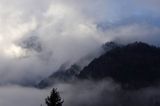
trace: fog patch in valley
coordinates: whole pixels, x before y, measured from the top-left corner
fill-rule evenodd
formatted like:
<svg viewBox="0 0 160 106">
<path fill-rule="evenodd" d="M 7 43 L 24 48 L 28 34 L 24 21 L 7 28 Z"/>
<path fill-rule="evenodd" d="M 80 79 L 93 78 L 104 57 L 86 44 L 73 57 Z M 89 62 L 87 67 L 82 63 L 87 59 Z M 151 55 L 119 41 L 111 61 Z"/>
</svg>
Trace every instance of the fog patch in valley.
<svg viewBox="0 0 160 106">
<path fill-rule="evenodd" d="M 152 105 L 153 106 L 157 106 L 160 102 L 160 91 L 158 87 L 152 87 L 144 88 L 137 90 L 128 90 L 122 89 L 120 85 L 115 83 L 110 79 L 105 79 L 107 80 L 99 81 L 91 81 L 87 80 L 83 81 L 79 81 L 68 83 L 60 83 L 46 89 L 41 89 L 25 87 L 11 85 L 5 86 L 1 86 L 0 89 L 0 104 L 4 106 L 39 106 L 41 105 L 46 106 L 45 102 L 45 98 L 50 95 L 50 93 L 53 87 L 58 89 L 57 90 L 60 94 L 61 97 L 64 101 L 63 106 L 98 106 L 96 105 L 103 106 L 131 106 L 148 106 Z"/>
</svg>

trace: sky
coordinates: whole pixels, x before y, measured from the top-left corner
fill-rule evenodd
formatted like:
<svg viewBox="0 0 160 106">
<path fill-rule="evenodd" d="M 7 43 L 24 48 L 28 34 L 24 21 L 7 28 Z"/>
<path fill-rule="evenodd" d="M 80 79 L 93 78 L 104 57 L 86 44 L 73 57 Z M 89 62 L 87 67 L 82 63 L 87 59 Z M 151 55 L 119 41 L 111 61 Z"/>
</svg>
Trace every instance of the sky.
<svg viewBox="0 0 160 106">
<path fill-rule="evenodd" d="M 48 76 L 57 70 L 61 65 L 65 64 L 70 65 L 78 62 L 85 57 L 92 54 L 94 58 L 97 54 L 97 52 L 105 42 L 112 41 L 123 43 L 128 43 L 136 41 L 142 41 L 153 45 L 160 46 L 160 0 L 0 0 L 0 105 L 5 106 L 25 106 L 24 103 L 28 106 L 39 106 L 42 102 L 44 105 L 44 99 L 51 89 L 39 90 L 35 88 L 23 87 L 19 85 L 29 85 L 38 83 L 42 79 Z M 94 103 L 98 103 L 97 98 L 108 98 L 108 102 L 112 104 L 121 102 L 117 99 L 117 95 L 123 94 L 121 90 L 117 92 L 116 88 L 121 88 L 112 83 L 104 81 L 99 83 L 87 82 L 79 82 L 76 84 L 60 84 L 56 86 L 65 100 L 65 106 L 71 106 L 71 104 L 75 106 L 83 105 L 83 103 L 93 106 Z M 132 92 L 128 92 L 123 95 L 124 100 L 129 99 L 134 101 L 144 99 L 141 104 L 148 104 L 148 98 L 156 96 L 159 91 L 151 88 L 140 91 Z M 87 98 L 91 98 L 96 101 L 91 103 Z M 73 99 L 78 95 L 77 100 L 73 102 Z M 136 100 L 132 98 L 141 98 Z M 88 89 L 87 85 L 91 85 Z M 106 94 L 103 94 L 105 90 Z"/>
<path fill-rule="evenodd" d="M 159 45 L 160 38 L 159 33 L 160 35 L 160 10 L 160 4 L 159 0 L 114 0 L 11 0 L 0 0 L 0 69 L 0 84 L 17 83 L 17 84 L 22 83 L 37 83 L 41 79 L 46 77 L 57 70 L 61 65 L 66 63 L 69 65 L 73 64 L 79 61 L 85 56 L 95 52 L 100 48 L 103 43 L 110 41 L 115 41 L 123 43 L 127 43 L 137 41 L 142 41 L 151 44 L 155 45 Z"/>
</svg>

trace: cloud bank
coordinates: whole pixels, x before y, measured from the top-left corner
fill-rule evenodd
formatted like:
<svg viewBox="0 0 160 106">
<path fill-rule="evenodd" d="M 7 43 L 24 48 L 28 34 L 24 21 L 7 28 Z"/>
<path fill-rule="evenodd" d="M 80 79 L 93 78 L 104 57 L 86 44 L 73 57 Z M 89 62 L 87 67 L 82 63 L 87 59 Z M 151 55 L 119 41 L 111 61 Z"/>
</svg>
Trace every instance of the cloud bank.
<svg viewBox="0 0 160 106">
<path fill-rule="evenodd" d="M 123 89 L 117 84 L 110 80 L 104 80 L 100 82 L 96 82 L 88 81 L 80 82 L 65 84 L 60 84 L 55 86 L 59 89 L 59 90 L 63 99 L 64 99 L 64 106 L 106 106 L 156 106 L 160 104 L 160 95 L 159 88 L 157 87 L 153 87 L 136 90 L 127 90 Z"/>
<path fill-rule="evenodd" d="M 66 84 L 61 83 L 54 86 L 56 89 L 57 87 L 60 94 L 60 95 L 64 101 L 63 105 L 66 106 L 98 106 L 96 105 L 103 106 L 153 106 L 158 106 L 160 103 L 160 91 L 158 87 L 153 87 L 136 90 L 131 91 L 122 89 L 119 85 L 110 80 L 104 80 L 100 82 L 86 81 L 81 82 L 65 83 Z M 40 106 L 42 103 L 42 106 L 46 106 L 45 102 L 45 98 L 50 95 L 51 88 L 41 90 L 34 88 L 23 87 L 17 86 L 11 86 L 10 85 L 6 86 L 0 87 L 0 104 L 4 106 Z"/>
</svg>

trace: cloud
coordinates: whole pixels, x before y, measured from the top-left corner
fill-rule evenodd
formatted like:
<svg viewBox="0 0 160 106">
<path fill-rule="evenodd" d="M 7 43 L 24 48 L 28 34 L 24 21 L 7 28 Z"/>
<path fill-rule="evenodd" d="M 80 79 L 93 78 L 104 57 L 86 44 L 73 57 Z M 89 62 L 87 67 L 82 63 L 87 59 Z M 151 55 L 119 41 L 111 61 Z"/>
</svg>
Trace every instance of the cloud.
<svg viewBox="0 0 160 106">
<path fill-rule="evenodd" d="M 15 83 L 21 85 L 34 85 L 42 79 L 58 69 L 64 63 L 72 64 L 80 60 L 99 49 L 104 42 L 109 41 L 116 41 L 126 43 L 137 41 L 141 41 L 156 45 L 159 45 L 160 39 L 159 35 L 160 33 L 160 23 L 159 19 L 160 15 L 160 2 L 157 0 L 136 0 L 132 1 L 124 0 L 118 1 L 120 0 L 0 0 L 0 74 L 0 105 L 5 106 L 26 106 L 35 106 L 44 103 L 44 99 L 50 90 L 40 90 L 33 88 L 29 88 L 17 86 L 3 86 L 11 83 Z M 115 106 L 120 104 L 128 106 L 129 102 L 136 106 L 140 105 L 141 106 L 145 104 L 145 106 L 150 105 L 150 101 L 158 103 L 159 99 L 159 92 L 158 88 L 148 88 L 136 91 L 123 91 L 120 86 L 110 81 L 95 82 L 89 81 L 82 82 L 79 82 L 55 85 L 56 89 L 57 87 L 65 101 L 64 104 L 67 106 L 76 106 L 85 105 L 89 106 L 100 105 Z"/>
<path fill-rule="evenodd" d="M 83 106 L 81 105 L 88 106 L 98 106 L 96 105 L 103 106 L 129 106 L 143 106 L 141 105 L 149 106 L 153 106 L 160 103 L 160 95 L 159 88 L 153 87 L 136 90 L 127 90 L 123 89 L 117 84 L 110 80 L 104 80 L 99 82 L 89 81 L 76 82 L 72 83 L 60 84 L 53 86 L 56 87 L 60 92 L 61 96 L 64 100 L 64 105 L 67 106 Z"/>
<path fill-rule="evenodd" d="M 160 92 L 158 87 L 153 87 L 145 88 L 137 90 L 128 90 L 122 89 L 120 85 L 117 84 L 110 80 L 102 80 L 104 81 L 97 82 L 91 81 L 87 81 L 67 83 L 60 83 L 56 85 L 52 86 L 59 89 L 58 90 L 61 97 L 64 101 L 63 105 L 68 106 L 80 106 L 84 105 L 87 106 L 98 106 L 96 105 L 105 106 L 122 106 L 120 105 L 127 106 L 143 106 L 141 105 L 149 106 L 153 106 L 160 103 L 159 101 L 160 97 Z M 46 106 L 44 102 L 45 98 L 49 95 L 50 95 L 51 88 L 42 90 L 40 90 L 32 88 L 25 88 L 21 87 L 11 86 L 10 88 L 6 87 L 7 88 L 4 87 L 0 88 L 0 94 L 3 96 L 0 96 L 0 100 L 5 100 L 2 102 L 5 106 L 9 106 L 11 105 L 7 102 L 9 101 L 13 101 L 12 106 L 21 106 L 19 105 L 26 102 L 26 106 L 28 105 L 33 106 L 41 104 L 43 104 L 43 106 Z M 19 90 L 19 94 L 15 96 L 14 97 L 9 94 L 15 94 L 13 93 Z"/>
<path fill-rule="evenodd" d="M 9 85 L 1 86 L 0 89 L 0 104 L 4 106 L 40 106 L 41 103 L 44 106 L 46 106 L 45 102 L 45 98 L 50 95 L 51 90 L 53 87 L 57 89 L 60 94 L 61 97 L 64 101 L 63 105 L 68 106 L 98 106 L 96 105 L 103 106 L 122 106 L 120 105 L 127 106 L 153 106 L 159 104 L 160 98 L 160 92 L 159 87 L 150 87 L 137 90 L 130 90 L 122 89 L 121 86 L 115 83 L 111 80 L 109 79 L 105 79 L 107 80 L 100 81 L 94 82 L 96 81 L 88 81 L 90 80 L 82 81 L 76 81 L 68 83 L 60 83 L 50 88 L 41 90 L 39 89 L 27 87 L 23 87 L 15 85 Z"/>
<path fill-rule="evenodd" d="M 0 75 L 5 76 L 1 78 L 1 83 L 12 82 L 26 81 L 32 82 L 32 80 L 39 79 L 48 75 L 54 71 L 59 68 L 60 65 L 66 62 L 72 64 L 76 62 L 85 56 L 99 48 L 101 44 L 101 38 L 98 36 L 99 34 L 95 24 L 78 10 L 75 10 L 74 6 L 73 6 L 68 3 L 61 1 L 55 1 L 57 0 L 52 1 L 48 0 L 44 2 L 45 1 L 29 0 L 15 0 L 11 1 L 5 0 L 1 0 L 0 11 L 1 16 L 0 24 L 1 28 L 0 33 L 1 54 L 0 57 L 3 64 L 0 68 L 1 70 Z M 41 49 L 37 51 L 37 48 L 33 47 L 36 45 L 40 45 Z M 38 41 L 34 39 L 31 42 L 30 38 L 35 38 L 39 40 Z M 32 47 L 32 48 L 27 46 L 25 45 L 32 45 Z"/>
<path fill-rule="evenodd" d="M 146 24 L 141 24 L 136 23 L 132 24 L 127 24 L 122 26 L 118 26 L 109 28 L 105 31 L 105 35 L 109 38 L 116 41 L 123 43 L 126 43 L 138 41 L 146 42 L 153 45 L 160 45 L 159 42 L 160 27 L 150 25 Z M 110 36 L 111 35 L 113 36 Z"/>
<path fill-rule="evenodd" d="M 21 105 L 26 106 L 41 106 L 39 105 L 44 104 L 45 100 L 45 99 L 49 93 L 50 90 L 39 90 L 34 88 L 30 88 L 17 86 L 2 86 L 4 87 L 0 87 L 0 104 L 4 106 L 23 106 Z"/>
<path fill-rule="evenodd" d="M 159 40 L 159 29 L 160 25 L 158 19 L 159 21 L 159 6 L 156 6 L 160 3 L 156 0 L 149 0 L 145 1 L 143 0 L 137 1 L 139 0 L 128 2 L 130 1 L 124 0 L 120 1 L 116 0 L 98 0 L 100 1 L 92 0 L 83 0 L 79 1 L 71 0 L 15 0 L 0 0 L 0 50 L 1 48 L 0 57 L 1 61 L 0 62 L 0 79 L 1 79 L 0 83 L 15 82 L 23 82 L 37 83 L 41 79 L 47 76 L 51 73 L 57 70 L 62 64 L 66 63 L 72 64 L 80 60 L 87 55 L 99 49 L 102 44 L 107 41 L 113 40 L 117 40 L 123 42 L 127 42 L 139 40 L 147 42 L 153 44 L 158 44 Z"/>
</svg>

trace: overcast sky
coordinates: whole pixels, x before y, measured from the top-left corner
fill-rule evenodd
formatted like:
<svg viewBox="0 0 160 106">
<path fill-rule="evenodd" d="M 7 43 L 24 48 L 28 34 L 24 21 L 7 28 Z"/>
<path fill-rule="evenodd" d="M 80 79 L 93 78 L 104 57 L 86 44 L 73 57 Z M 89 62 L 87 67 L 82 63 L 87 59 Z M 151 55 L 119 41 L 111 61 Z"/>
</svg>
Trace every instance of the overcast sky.
<svg viewBox="0 0 160 106">
<path fill-rule="evenodd" d="M 0 106 L 40 106 L 41 103 L 44 104 L 44 99 L 49 93 L 50 89 L 40 90 L 35 88 L 21 87 L 16 84 L 35 84 L 55 71 L 63 64 L 70 65 L 80 61 L 80 60 L 89 55 L 98 51 L 102 44 L 108 41 L 115 41 L 123 43 L 127 43 L 137 41 L 141 41 L 160 46 L 160 0 L 0 0 L 0 86 Z M 125 92 L 117 85 L 112 82 L 108 81 L 96 82 L 85 81 L 72 84 L 60 84 L 56 85 L 61 94 L 64 99 L 64 105 L 69 106 L 81 106 L 84 104 L 91 106 L 98 103 L 102 103 L 99 99 L 106 102 L 106 104 L 115 105 L 115 103 L 126 102 L 126 101 L 133 102 L 132 106 L 137 104 L 149 105 L 149 99 L 157 96 L 159 101 L 159 89 L 152 88 L 154 89 L 147 88 L 147 89 L 134 92 Z M 93 102 L 87 99 L 92 98 Z M 16 85 L 10 85 L 11 83 Z M 120 95 L 122 99 L 119 99 Z M 78 98 L 74 100 L 76 96 Z"/>
<path fill-rule="evenodd" d="M 0 0 L 0 68 L 0 83 L 11 83 L 32 82 L 36 83 L 40 79 L 47 76 L 51 73 L 57 70 L 61 65 L 65 63 L 72 64 L 78 61 L 82 58 L 91 53 L 95 51 L 105 42 L 113 40 L 123 42 L 143 41 L 148 43 L 153 44 L 159 45 L 160 39 L 160 10 L 160 0 Z"/>
</svg>

